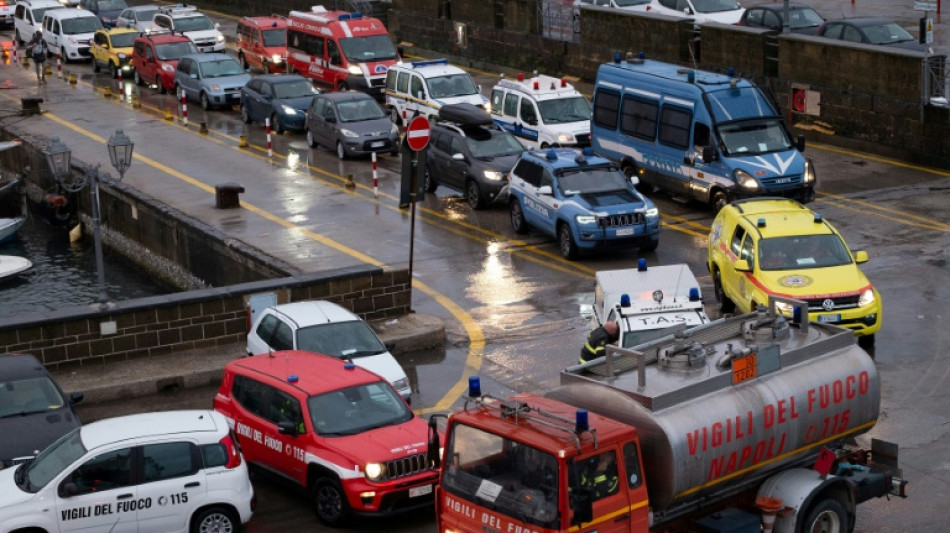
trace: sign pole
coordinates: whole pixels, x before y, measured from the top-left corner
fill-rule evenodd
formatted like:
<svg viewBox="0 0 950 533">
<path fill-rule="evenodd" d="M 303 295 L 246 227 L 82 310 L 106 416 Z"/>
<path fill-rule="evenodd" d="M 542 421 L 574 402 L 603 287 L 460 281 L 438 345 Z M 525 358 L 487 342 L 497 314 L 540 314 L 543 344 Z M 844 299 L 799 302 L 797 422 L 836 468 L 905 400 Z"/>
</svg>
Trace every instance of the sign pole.
<svg viewBox="0 0 950 533">
<path fill-rule="evenodd" d="M 409 286 L 411 292 L 413 283 L 414 242 L 414 238 L 416 214 L 416 185 L 417 159 L 418 151 L 413 150 L 412 163 L 412 168 L 410 202 L 410 207 L 411 211 L 410 218 L 410 239 L 409 262 Z"/>
<path fill-rule="evenodd" d="M 414 235 L 416 212 L 417 185 L 418 163 L 418 153 L 426 148 L 430 135 L 430 126 L 427 118 L 423 116 L 416 116 L 407 126 L 405 137 L 406 142 L 413 153 L 411 165 L 411 189 L 410 193 L 411 215 L 409 269 L 409 282 L 411 291 L 413 280 L 414 240 Z"/>
</svg>

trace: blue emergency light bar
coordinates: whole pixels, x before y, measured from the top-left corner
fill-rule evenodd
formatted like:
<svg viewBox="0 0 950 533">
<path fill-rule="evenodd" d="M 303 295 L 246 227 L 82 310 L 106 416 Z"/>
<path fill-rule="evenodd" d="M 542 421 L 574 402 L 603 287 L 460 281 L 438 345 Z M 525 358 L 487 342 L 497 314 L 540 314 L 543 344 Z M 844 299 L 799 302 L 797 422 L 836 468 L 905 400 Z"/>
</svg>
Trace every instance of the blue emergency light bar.
<svg viewBox="0 0 950 533">
<path fill-rule="evenodd" d="M 621 295 L 620 302 L 621 307 L 627 308 L 626 307 L 631 307 L 631 299 L 629 294 L 625 293 Z"/>
<path fill-rule="evenodd" d="M 766 220 L 763 218 L 759 218 L 757 222 L 757 227 L 763 228 L 761 227 L 766 227 Z"/>
<path fill-rule="evenodd" d="M 349 361 L 347 361 L 344 365 L 344 369 L 348 370 L 352 370 L 355 369 L 355 364 Z"/>
<path fill-rule="evenodd" d="M 575 433 L 579 433 L 590 430 L 589 426 L 588 411 L 584 409 L 578 409 L 575 414 Z"/>
<path fill-rule="evenodd" d="M 287 382 L 290 383 L 295 383 L 299 381 L 299 377 L 296 375 L 290 375 L 289 377 L 288 375 Z"/>
<path fill-rule="evenodd" d="M 415 61 L 410 64 L 415 68 L 426 66 L 439 65 L 448 65 L 448 60 L 444 58 L 440 59 L 421 61 Z"/>
<path fill-rule="evenodd" d="M 480 378 L 477 376 L 470 376 L 469 379 L 469 394 L 468 392 L 470 398 L 476 398 L 481 397 Z"/>
<path fill-rule="evenodd" d="M 637 270 L 641 272 L 647 271 L 647 263 L 645 259 L 641 257 L 638 261 L 638 263 Z"/>
<path fill-rule="evenodd" d="M 691 288 L 690 288 L 688 293 L 689 301 L 696 301 L 700 300 L 700 296 L 699 289 L 698 287 L 693 287 Z"/>
<path fill-rule="evenodd" d="M 554 161 L 558 160 L 557 153 L 554 149 L 551 149 L 547 151 L 546 155 L 546 159 L 550 161 Z"/>
<path fill-rule="evenodd" d="M 814 223 L 821 223 L 823 220 L 823 218 L 821 214 L 815 213 L 814 218 Z"/>
</svg>

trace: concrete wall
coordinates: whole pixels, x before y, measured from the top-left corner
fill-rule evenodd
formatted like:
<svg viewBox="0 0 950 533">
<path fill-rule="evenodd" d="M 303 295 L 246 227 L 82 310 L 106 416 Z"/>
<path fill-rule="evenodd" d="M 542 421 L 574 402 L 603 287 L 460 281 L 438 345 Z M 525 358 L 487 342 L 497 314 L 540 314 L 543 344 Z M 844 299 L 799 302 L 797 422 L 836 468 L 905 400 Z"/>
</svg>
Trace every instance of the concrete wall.
<svg viewBox="0 0 950 533">
<path fill-rule="evenodd" d="M 54 312 L 24 314 L 11 319 L 0 319 L 0 353 L 24 352 L 33 354 L 49 368 L 98 365 L 107 362 L 157 356 L 177 351 L 203 348 L 244 342 L 247 334 L 246 301 L 251 294 L 277 293 L 279 303 L 318 299 L 333 301 L 353 311 L 366 320 L 405 316 L 409 312 L 410 292 L 408 270 L 385 270 L 370 266 L 357 266 L 318 273 L 118 302 L 98 311 L 97 306 L 69 308 Z M 112 325 L 115 333 L 103 334 L 101 328 Z"/>
</svg>

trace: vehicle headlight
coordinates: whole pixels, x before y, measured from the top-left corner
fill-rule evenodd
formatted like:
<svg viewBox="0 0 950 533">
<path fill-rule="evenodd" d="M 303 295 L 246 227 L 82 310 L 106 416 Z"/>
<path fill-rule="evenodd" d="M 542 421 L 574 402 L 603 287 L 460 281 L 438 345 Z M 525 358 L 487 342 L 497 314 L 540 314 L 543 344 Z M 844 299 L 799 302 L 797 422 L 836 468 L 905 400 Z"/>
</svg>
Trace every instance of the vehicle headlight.
<svg viewBox="0 0 950 533">
<path fill-rule="evenodd" d="M 350 65 L 347 70 L 351 74 L 357 75 L 361 75 L 362 71 L 358 65 Z"/>
<path fill-rule="evenodd" d="M 861 294 L 858 301 L 858 305 L 863 307 L 874 303 L 875 299 L 874 293 L 873 289 L 869 288 Z"/>
<path fill-rule="evenodd" d="M 659 212 L 658 208 L 654 207 L 647 209 L 646 213 L 646 217 L 649 218 L 655 218 L 659 216 Z"/>
<path fill-rule="evenodd" d="M 489 102 L 484 102 L 482 105 L 486 112 L 491 112 L 491 103 Z"/>
<path fill-rule="evenodd" d="M 272 55 L 271 59 L 273 63 L 280 63 L 284 60 L 283 59 L 279 54 L 276 54 Z"/>
<path fill-rule="evenodd" d="M 484 175 L 485 179 L 493 181 L 498 181 L 503 179 L 505 173 L 504 172 L 485 170 Z"/>
<path fill-rule="evenodd" d="M 816 176 L 813 165 L 811 159 L 805 161 L 804 183 L 814 183 L 816 180 Z"/>
<path fill-rule="evenodd" d="M 283 113 L 292 116 L 296 115 L 299 111 L 295 109 L 294 108 L 287 105 L 281 105 L 281 109 Z"/>
<path fill-rule="evenodd" d="M 595 224 L 597 220 L 596 216 L 592 215 L 576 215 L 575 220 L 578 224 L 585 225 Z"/>
<path fill-rule="evenodd" d="M 384 477 L 385 473 L 385 468 L 384 464 L 380 463 L 367 463 L 364 470 L 366 478 L 371 481 L 379 481 Z"/>
<path fill-rule="evenodd" d="M 222 90 L 221 89 L 220 85 L 216 84 L 211 84 L 210 86 L 209 84 L 209 89 L 214 92 L 219 92 Z"/>
<path fill-rule="evenodd" d="M 409 388 L 408 378 L 402 378 L 393 382 L 392 384 L 395 389 L 400 390 Z"/>
<path fill-rule="evenodd" d="M 225 41 L 225 37 L 223 35 L 219 35 L 216 37 L 216 41 L 220 43 Z"/>
<path fill-rule="evenodd" d="M 754 192 L 759 190 L 759 183 L 749 173 L 743 170 L 736 170 L 734 174 L 735 180 L 739 187 L 749 192 Z"/>
<path fill-rule="evenodd" d="M 574 135 L 569 133 L 560 133 L 557 137 L 558 143 L 565 144 L 573 144 L 577 141 Z"/>
<path fill-rule="evenodd" d="M 340 129 L 340 133 L 344 135 L 345 137 L 354 138 L 358 137 L 358 134 L 350 130 L 343 128 L 345 129 Z"/>
<path fill-rule="evenodd" d="M 127 55 L 124 53 L 118 53 L 117 55 L 120 60 L 122 60 L 126 59 Z"/>
<path fill-rule="evenodd" d="M 170 72 L 174 72 L 175 69 L 169 64 L 162 64 L 162 66 L 161 67 L 163 71 Z"/>
</svg>

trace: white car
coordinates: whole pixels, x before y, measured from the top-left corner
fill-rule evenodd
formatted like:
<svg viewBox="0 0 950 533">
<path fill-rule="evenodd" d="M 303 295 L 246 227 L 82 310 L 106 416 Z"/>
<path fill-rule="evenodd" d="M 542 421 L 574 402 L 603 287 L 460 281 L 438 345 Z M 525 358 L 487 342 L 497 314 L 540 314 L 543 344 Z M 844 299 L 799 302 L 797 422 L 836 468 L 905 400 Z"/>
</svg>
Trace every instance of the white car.
<svg viewBox="0 0 950 533">
<path fill-rule="evenodd" d="M 726 24 L 737 24 L 745 10 L 736 0 L 654 0 L 649 12 L 665 15 L 692 19 L 698 24 L 709 22 L 714 22 Z"/>
<path fill-rule="evenodd" d="M 168 532 L 237 531 L 251 519 L 255 499 L 246 463 L 225 417 L 211 409 L 147 413 L 101 420 L 71 431 L 52 444 L 30 462 L 0 471 L 0 531 L 67 531 L 114 532 L 157 531 Z"/>
<path fill-rule="evenodd" d="M 180 33 L 191 39 L 201 52 L 224 52 L 226 47 L 224 35 L 219 30 L 220 24 L 214 22 L 204 14 L 197 11 L 194 6 L 171 5 L 164 5 L 159 7 L 158 11 L 153 17 L 150 32 L 163 31 L 175 33 Z"/>
<path fill-rule="evenodd" d="M 481 94 L 481 87 L 476 85 L 469 73 L 458 67 L 449 64 L 445 58 L 436 60 L 418 61 L 407 63 L 400 62 L 390 67 L 387 72 L 385 91 L 387 107 L 392 110 L 391 118 L 397 126 L 403 123 L 407 124 L 417 114 L 427 117 L 431 125 L 435 123 L 440 108 L 445 105 L 467 103 L 488 109 L 488 99 Z"/>
<path fill-rule="evenodd" d="M 590 147 L 590 129 L 591 107 L 589 101 L 566 80 L 544 75 L 540 75 L 527 79 L 520 73 L 515 79 L 501 79 L 491 90 L 491 117 L 494 122 L 514 135 L 528 149 L 545 149 L 556 146 Z"/>
<path fill-rule="evenodd" d="M 411 388 L 405 372 L 389 351 L 393 348 L 384 344 L 369 325 L 347 309 L 328 301 L 302 301 L 274 306 L 261 310 L 248 335 L 246 352 L 249 356 L 267 354 L 273 351 L 286 350 L 304 350 L 350 360 L 357 365 L 376 373 L 391 383 L 394 389 L 409 403 L 411 396 Z"/>
<path fill-rule="evenodd" d="M 22 45 L 31 40 L 36 31 L 42 30 L 42 22 L 44 13 L 49 10 L 65 8 L 65 6 L 57 0 L 21 0 L 16 3 L 13 23 L 15 30 L 15 39 L 18 44 Z"/>
<path fill-rule="evenodd" d="M 153 16 L 158 12 L 158 5 L 138 5 L 136 6 L 131 6 L 123 10 L 117 17 L 117 27 L 127 27 L 136 29 L 142 32 L 148 32 L 152 27 Z"/>
<path fill-rule="evenodd" d="M 90 11 L 82 9 L 57 9 L 45 11 L 43 21 L 43 38 L 51 54 L 59 54 L 65 62 L 91 59 L 90 47 L 95 31 L 103 27 L 98 17 Z"/>
</svg>

